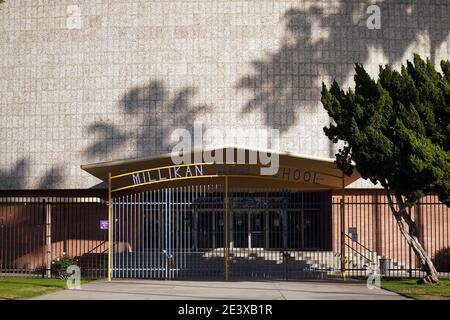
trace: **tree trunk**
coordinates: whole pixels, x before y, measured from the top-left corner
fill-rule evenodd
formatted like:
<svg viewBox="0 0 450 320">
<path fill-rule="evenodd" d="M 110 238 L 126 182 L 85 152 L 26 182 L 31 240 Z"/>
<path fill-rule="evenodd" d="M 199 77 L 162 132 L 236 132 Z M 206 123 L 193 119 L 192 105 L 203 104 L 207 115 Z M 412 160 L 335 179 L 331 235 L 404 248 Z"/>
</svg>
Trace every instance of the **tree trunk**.
<svg viewBox="0 0 450 320">
<path fill-rule="evenodd" d="M 399 209 L 400 210 L 396 210 L 394 206 L 390 195 L 387 189 L 387 194 L 390 207 L 399 227 L 402 234 L 405 238 L 418 258 L 419 258 L 421 263 L 424 268 L 427 275 L 421 280 L 425 283 L 439 283 L 438 275 L 433 263 L 423 247 L 420 243 L 418 236 L 417 227 L 416 223 L 412 220 L 402 199 L 401 195 L 397 194 L 395 195 Z"/>
</svg>

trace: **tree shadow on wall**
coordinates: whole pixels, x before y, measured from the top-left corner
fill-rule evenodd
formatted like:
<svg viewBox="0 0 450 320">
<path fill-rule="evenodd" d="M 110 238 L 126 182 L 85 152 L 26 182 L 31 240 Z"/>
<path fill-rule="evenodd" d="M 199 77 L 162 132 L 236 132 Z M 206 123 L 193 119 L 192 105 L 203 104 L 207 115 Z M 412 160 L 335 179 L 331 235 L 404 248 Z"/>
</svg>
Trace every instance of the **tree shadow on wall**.
<svg viewBox="0 0 450 320">
<path fill-rule="evenodd" d="M 266 125 L 284 132 L 297 123 L 295 112 L 300 109 L 319 102 L 322 78 L 324 74 L 342 83 L 354 72 L 354 62 L 369 63 L 371 49 L 383 53 L 389 64 L 399 62 L 410 45 L 417 40 L 419 30 L 428 37 L 431 58 L 434 62 L 436 51 L 449 35 L 450 27 L 449 5 L 440 0 L 420 1 L 389 0 L 377 4 L 381 10 L 381 29 L 368 29 L 366 23 L 369 16 L 366 11 L 373 1 L 363 0 L 358 2 L 352 1 L 341 1 L 332 11 L 329 5 L 314 4 L 306 10 L 290 9 L 284 14 L 285 32 L 281 47 L 274 53 L 268 55 L 264 58 L 252 62 L 254 73 L 240 79 L 236 87 L 252 92 L 253 97 L 244 107 L 243 112 L 248 114 L 258 109 L 264 113 Z M 280 122 L 275 113 L 285 113 L 284 121 Z"/>
<path fill-rule="evenodd" d="M 181 128 L 192 131 L 194 121 L 199 113 L 209 110 L 207 105 L 193 105 L 192 100 L 196 92 L 195 88 L 189 87 L 183 88 L 172 95 L 161 81 L 151 81 L 148 85 L 134 88 L 124 95 L 119 102 L 121 114 L 125 120 L 121 122 L 119 118 L 106 122 L 96 122 L 88 126 L 88 134 L 95 137 L 94 143 L 89 146 L 85 152 L 88 158 L 100 160 L 110 159 L 114 156 L 114 152 L 125 146 L 132 146 L 132 150 L 128 150 L 133 156 L 140 157 L 158 153 L 169 152 L 172 145 L 170 135 L 175 128 Z"/>
<path fill-rule="evenodd" d="M 28 175 L 30 171 L 30 160 L 26 158 L 22 158 L 17 160 L 15 164 L 8 170 L 0 170 L 0 189 L 18 190 L 23 189 L 27 189 L 31 187 L 26 180 Z M 40 176 L 37 188 L 35 189 L 53 189 L 58 187 L 62 181 L 63 177 L 63 171 L 61 166 L 57 165 L 50 168 L 42 175 Z"/>
</svg>

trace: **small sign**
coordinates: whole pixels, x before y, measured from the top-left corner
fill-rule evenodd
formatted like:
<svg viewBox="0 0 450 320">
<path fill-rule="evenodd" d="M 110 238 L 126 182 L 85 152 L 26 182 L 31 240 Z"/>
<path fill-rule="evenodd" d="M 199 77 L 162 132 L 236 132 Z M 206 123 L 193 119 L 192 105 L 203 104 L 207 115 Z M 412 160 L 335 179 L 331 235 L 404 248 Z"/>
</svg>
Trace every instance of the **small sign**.
<svg viewBox="0 0 450 320">
<path fill-rule="evenodd" d="M 100 220 L 100 229 L 103 230 L 107 230 L 108 228 L 108 220 Z"/>
</svg>

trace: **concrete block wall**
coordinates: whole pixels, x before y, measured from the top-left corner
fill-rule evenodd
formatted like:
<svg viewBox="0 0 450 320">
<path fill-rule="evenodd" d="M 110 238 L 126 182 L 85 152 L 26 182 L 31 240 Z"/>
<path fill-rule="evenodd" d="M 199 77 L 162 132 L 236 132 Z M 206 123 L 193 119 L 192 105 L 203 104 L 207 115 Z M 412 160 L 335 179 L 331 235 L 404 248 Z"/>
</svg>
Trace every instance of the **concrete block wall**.
<svg viewBox="0 0 450 320">
<path fill-rule="evenodd" d="M 202 121 L 205 127 L 231 131 L 237 128 L 256 128 L 279 129 L 281 136 L 280 150 L 323 156 L 334 156 L 335 149 L 324 136 L 322 128 L 330 121 L 320 102 L 320 84 L 335 78 L 346 85 L 352 85 L 353 62 L 363 62 L 371 72 L 376 72 L 380 63 L 399 64 L 415 52 L 432 58 L 435 62 L 449 58 L 450 2 L 443 0 L 398 0 L 380 1 L 358 0 L 298 0 L 294 1 L 256 0 L 230 1 L 226 0 L 158 1 L 118 0 L 7 0 L 0 8 L 0 189 L 39 189 L 90 188 L 101 182 L 80 169 L 80 164 L 144 156 L 168 151 L 171 147 L 170 135 L 174 128 L 191 128 L 195 120 Z M 381 29 L 367 29 L 368 8 L 373 3 L 381 8 Z"/>
</svg>

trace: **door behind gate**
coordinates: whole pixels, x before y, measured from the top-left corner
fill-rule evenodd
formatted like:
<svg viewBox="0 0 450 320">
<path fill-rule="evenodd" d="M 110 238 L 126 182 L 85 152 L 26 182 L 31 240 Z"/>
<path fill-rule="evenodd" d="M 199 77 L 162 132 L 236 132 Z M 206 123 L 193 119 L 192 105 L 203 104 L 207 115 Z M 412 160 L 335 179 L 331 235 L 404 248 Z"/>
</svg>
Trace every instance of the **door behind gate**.
<svg viewBox="0 0 450 320">
<path fill-rule="evenodd" d="M 224 226 L 223 193 L 219 184 L 214 185 L 190 186 L 148 191 L 119 196 L 113 199 L 112 204 L 112 278 L 144 278 L 165 279 L 194 278 L 218 278 L 223 279 L 225 270 Z"/>
<path fill-rule="evenodd" d="M 227 274 L 230 279 L 268 278 L 277 279 L 324 277 L 336 258 L 325 244 L 320 235 L 328 234 L 321 214 L 320 203 L 310 194 L 281 192 L 229 192 L 228 216 L 225 207 L 225 193 L 222 185 L 212 185 L 190 186 L 139 192 L 115 197 L 112 202 L 112 278 L 192 279 L 225 279 Z"/>
</svg>

